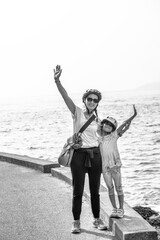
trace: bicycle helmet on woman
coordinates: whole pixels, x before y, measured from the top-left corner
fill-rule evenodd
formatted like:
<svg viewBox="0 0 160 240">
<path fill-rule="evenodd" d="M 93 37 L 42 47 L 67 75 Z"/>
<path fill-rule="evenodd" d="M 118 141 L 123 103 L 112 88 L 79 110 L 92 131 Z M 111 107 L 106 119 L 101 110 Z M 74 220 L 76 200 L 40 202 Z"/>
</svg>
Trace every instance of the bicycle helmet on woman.
<svg viewBox="0 0 160 240">
<path fill-rule="evenodd" d="M 101 125 L 103 125 L 103 124 L 108 122 L 112 125 L 113 131 L 115 131 L 117 127 L 117 123 L 116 119 L 113 118 L 108 116 L 107 118 L 102 120 Z"/>
<path fill-rule="evenodd" d="M 83 103 L 87 97 L 91 94 L 93 94 L 97 95 L 99 102 L 102 98 L 102 95 L 101 94 L 98 90 L 94 89 L 90 89 L 86 90 L 86 91 L 83 95 L 82 99 Z"/>
</svg>

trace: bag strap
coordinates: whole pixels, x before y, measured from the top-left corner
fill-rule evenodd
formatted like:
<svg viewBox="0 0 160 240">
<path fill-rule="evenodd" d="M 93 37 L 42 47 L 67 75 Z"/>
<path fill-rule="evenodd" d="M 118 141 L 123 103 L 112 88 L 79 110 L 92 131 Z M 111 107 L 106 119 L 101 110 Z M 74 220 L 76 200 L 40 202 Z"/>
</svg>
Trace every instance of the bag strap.
<svg viewBox="0 0 160 240">
<path fill-rule="evenodd" d="M 93 114 L 81 128 L 78 132 L 78 133 L 82 133 L 89 125 L 89 124 L 97 117 Z"/>
</svg>

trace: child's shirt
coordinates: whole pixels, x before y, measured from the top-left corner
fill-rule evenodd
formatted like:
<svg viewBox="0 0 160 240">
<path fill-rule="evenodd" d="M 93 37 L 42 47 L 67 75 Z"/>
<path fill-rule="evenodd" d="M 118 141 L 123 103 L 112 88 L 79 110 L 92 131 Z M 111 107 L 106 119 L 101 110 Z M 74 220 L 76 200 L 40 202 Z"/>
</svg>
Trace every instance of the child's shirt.
<svg viewBox="0 0 160 240">
<path fill-rule="evenodd" d="M 102 171 L 105 172 L 112 168 L 116 166 L 121 167 L 122 163 L 121 164 L 120 156 L 117 145 L 117 141 L 119 137 L 119 134 L 118 136 L 117 131 L 115 131 L 110 134 L 105 136 L 100 136 L 99 138 L 100 144 L 100 148 L 102 159 Z"/>
</svg>

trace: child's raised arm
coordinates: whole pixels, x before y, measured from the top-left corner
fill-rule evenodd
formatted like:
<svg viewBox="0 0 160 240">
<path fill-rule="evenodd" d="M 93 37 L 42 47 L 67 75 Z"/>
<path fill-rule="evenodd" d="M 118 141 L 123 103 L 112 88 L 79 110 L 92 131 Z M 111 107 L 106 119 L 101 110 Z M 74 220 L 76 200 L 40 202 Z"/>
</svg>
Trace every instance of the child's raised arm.
<svg viewBox="0 0 160 240">
<path fill-rule="evenodd" d="M 134 114 L 129 118 L 128 119 L 124 121 L 124 123 L 119 126 L 117 130 L 117 134 L 120 136 L 122 136 L 122 134 L 128 130 L 132 120 L 136 117 L 137 113 L 137 111 L 135 107 L 135 105 L 133 105 Z"/>
</svg>

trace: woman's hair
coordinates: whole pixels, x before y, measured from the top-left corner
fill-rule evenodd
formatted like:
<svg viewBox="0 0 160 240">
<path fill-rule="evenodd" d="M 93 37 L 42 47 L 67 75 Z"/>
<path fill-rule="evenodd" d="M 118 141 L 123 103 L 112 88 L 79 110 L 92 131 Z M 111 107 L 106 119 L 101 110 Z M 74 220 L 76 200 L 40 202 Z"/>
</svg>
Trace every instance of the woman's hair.
<svg viewBox="0 0 160 240">
<path fill-rule="evenodd" d="M 98 117 L 97 106 L 96 107 L 93 111 L 94 112 L 95 112 L 96 117 L 96 121 L 98 121 Z M 89 110 L 85 104 L 86 109 L 88 114 L 90 114 Z"/>
</svg>

